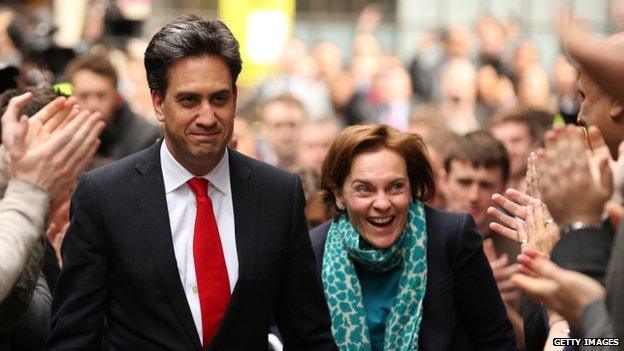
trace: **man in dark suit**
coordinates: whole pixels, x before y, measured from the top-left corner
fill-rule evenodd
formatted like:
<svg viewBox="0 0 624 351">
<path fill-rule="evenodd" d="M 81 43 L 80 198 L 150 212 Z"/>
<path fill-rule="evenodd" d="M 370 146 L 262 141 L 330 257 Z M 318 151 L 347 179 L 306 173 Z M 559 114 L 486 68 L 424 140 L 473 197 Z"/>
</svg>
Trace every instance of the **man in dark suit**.
<svg viewBox="0 0 624 351">
<path fill-rule="evenodd" d="M 336 350 L 331 336 L 329 315 L 320 285 L 315 277 L 314 258 L 307 233 L 304 211 L 304 198 L 300 182 L 296 176 L 248 158 L 225 147 L 231 138 L 236 105 L 236 80 L 242 66 L 237 42 L 223 22 L 206 20 L 196 16 L 184 16 L 162 28 L 152 39 L 145 53 L 145 64 L 155 112 L 165 131 L 164 141 L 118 162 L 85 174 L 80 181 L 72 201 L 71 223 L 63 248 L 63 269 L 54 294 L 52 331 L 46 347 L 51 350 L 79 349 L 170 350 L 266 350 L 269 325 L 274 318 L 281 332 L 287 350 Z"/>
<path fill-rule="evenodd" d="M 560 314 L 577 333 L 578 337 L 607 337 L 611 338 L 622 337 L 624 328 L 622 313 L 624 305 L 620 296 L 624 280 L 622 273 L 622 228 L 617 232 L 606 272 L 606 290 L 596 279 L 604 277 L 606 259 L 609 255 L 610 234 L 601 221 L 604 203 L 610 198 L 613 189 L 602 180 L 611 173 L 593 177 L 590 172 L 589 148 L 582 130 L 569 128 L 551 132 L 546 144 L 546 153 L 539 161 L 540 188 L 543 201 L 547 204 L 554 221 L 561 227 L 561 241 L 568 241 L 565 251 L 561 250 L 558 255 L 574 256 L 558 262 L 555 249 L 552 255 L 552 262 L 529 250 L 519 259 L 523 265 L 536 272 L 540 278 L 515 276 L 511 279 L 550 309 Z M 590 142 L 598 140 L 598 129 L 592 126 L 587 133 Z M 595 152 L 604 141 L 591 143 Z M 561 176 L 563 170 L 574 176 Z M 574 155 L 575 162 L 569 163 L 570 155 Z M 553 152 L 567 149 L 569 153 Z M 557 264 L 562 266 L 570 269 L 560 268 Z M 606 172 L 598 169 L 597 173 Z M 605 349 L 621 349 L 609 347 Z"/>
</svg>

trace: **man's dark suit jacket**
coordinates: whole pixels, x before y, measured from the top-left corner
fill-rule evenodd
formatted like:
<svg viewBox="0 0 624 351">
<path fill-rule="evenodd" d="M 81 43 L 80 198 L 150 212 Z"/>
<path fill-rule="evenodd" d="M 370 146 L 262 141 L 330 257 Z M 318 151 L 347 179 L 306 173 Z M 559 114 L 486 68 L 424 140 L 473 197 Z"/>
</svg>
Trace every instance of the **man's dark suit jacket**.
<svg viewBox="0 0 624 351">
<path fill-rule="evenodd" d="M 622 223 L 615 236 L 613 245 L 608 265 L 606 279 L 606 299 L 595 301 L 585 308 L 581 317 L 581 336 L 588 338 L 619 338 L 620 342 L 624 341 L 624 300 L 622 297 L 622 290 L 624 287 L 624 223 Z M 611 347 L 589 347 L 580 349 L 585 350 L 611 350 L 615 348 Z"/>
<path fill-rule="evenodd" d="M 47 345 L 48 350 L 92 350 L 100 348 L 114 350 L 201 350 L 200 342 L 179 276 L 173 246 L 161 167 L 158 144 L 111 165 L 94 170 L 81 177 L 72 201 L 71 223 L 63 247 L 63 269 L 54 292 L 52 330 Z M 239 277 L 220 328 L 208 350 L 266 350 L 269 325 L 273 317 L 280 328 L 287 348 L 298 350 L 334 350 L 335 346 L 331 337 L 329 313 L 316 274 L 304 213 L 304 196 L 298 177 L 247 157 L 229 149 L 229 161 L 239 267 Z"/>
<path fill-rule="evenodd" d="M 603 229 L 593 228 L 585 228 L 562 235 L 555 245 L 551 254 L 551 261 L 563 268 L 576 271 L 585 274 L 602 283 L 605 277 L 614 235 L 614 230 L 609 221 L 604 221 Z M 548 335 L 548 323 L 546 310 L 538 303 L 526 295 L 523 300 L 522 311 L 525 334 L 525 342 L 527 351 L 543 351 Z"/>
<path fill-rule="evenodd" d="M 160 132 L 158 127 L 150 123 L 144 118 L 135 114 L 130 108 L 126 102 L 124 101 L 116 112 L 114 118 L 106 127 L 100 136 L 101 143 L 96 155 L 100 157 L 111 158 L 117 160 L 144 149 L 150 146 L 156 142 L 160 136 Z"/>
<path fill-rule="evenodd" d="M 466 214 L 455 214 L 425 207 L 427 230 L 427 282 L 419 340 L 419 350 L 423 351 L 506 350 L 517 350 L 515 335 L 508 318 L 489 264 L 482 250 L 482 239 L 471 216 Z M 311 231 L 310 235 L 314 252 L 317 259 L 317 271 L 321 272 L 326 237 L 331 223 L 327 222 Z"/>
</svg>

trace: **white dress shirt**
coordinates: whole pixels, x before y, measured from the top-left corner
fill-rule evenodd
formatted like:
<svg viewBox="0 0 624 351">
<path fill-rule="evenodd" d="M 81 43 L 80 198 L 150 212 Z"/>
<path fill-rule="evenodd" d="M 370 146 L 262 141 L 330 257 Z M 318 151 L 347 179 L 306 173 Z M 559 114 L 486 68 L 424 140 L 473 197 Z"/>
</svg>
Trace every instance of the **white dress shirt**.
<svg viewBox="0 0 624 351">
<path fill-rule="evenodd" d="M 200 339 L 202 339 L 202 322 L 193 253 L 193 241 L 196 212 L 196 199 L 195 195 L 186 182 L 195 176 L 176 161 L 163 141 L 160 149 L 161 163 L 168 211 L 176 261 L 181 281 Z M 228 154 L 227 148 L 222 158 L 215 168 L 202 177 L 209 180 L 208 195 L 211 199 L 220 237 L 230 285 L 230 291 L 233 291 L 238 278 L 238 260 L 235 236 L 235 227 Z"/>
</svg>

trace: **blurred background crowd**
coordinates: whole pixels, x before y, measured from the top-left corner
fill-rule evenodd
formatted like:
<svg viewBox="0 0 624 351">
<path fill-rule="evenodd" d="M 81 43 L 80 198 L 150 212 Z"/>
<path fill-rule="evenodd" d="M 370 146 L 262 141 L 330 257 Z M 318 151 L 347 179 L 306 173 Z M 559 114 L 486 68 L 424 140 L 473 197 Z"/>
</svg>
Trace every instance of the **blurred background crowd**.
<svg viewBox="0 0 624 351">
<path fill-rule="evenodd" d="M 487 209 L 498 204 L 492 196 L 510 187 L 525 193 L 527 186 L 526 176 L 531 152 L 542 146 L 543 135 L 555 124 L 576 124 L 582 101 L 576 89 L 580 71 L 560 46 L 554 22 L 556 1 L 478 0 L 386 0 L 372 3 L 362 0 L 328 1 L 284 0 L 242 1 L 160 0 L 3 0 L 0 6 L 0 108 L 5 108 L 10 98 L 28 90 L 33 93 L 33 113 L 60 94 L 74 95 L 79 106 L 100 113 L 105 126 L 93 165 L 97 166 L 122 158 L 151 144 L 160 136 L 142 63 L 147 42 L 156 30 L 182 13 L 191 13 L 224 20 L 239 40 L 244 63 L 238 89 L 238 106 L 232 147 L 247 155 L 301 175 L 308 202 L 306 210 L 310 229 L 327 220 L 319 194 L 320 172 L 326 154 L 336 134 L 346 126 L 363 123 L 385 123 L 400 130 L 421 134 L 427 146 L 430 160 L 436 172 L 436 196 L 429 205 L 439 208 L 472 214 L 486 240 L 485 245 L 521 349 L 525 347 L 520 293 L 505 282 L 517 269 L 514 258 L 521 252 L 516 241 L 498 234 L 493 220 L 499 212 Z M 614 33 L 624 26 L 624 0 L 576 0 L 570 4 L 586 20 L 584 24 L 603 34 Z M 68 218 L 68 205 L 57 209 L 57 232 L 49 234 L 43 274 L 52 288 L 60 265 L 59 247 Z"/>
<path fill-rule="evenodd" d="M 183 12 L 223 18 L 240 42 L 244 68 L 239 85 L 238 113 L 234 141 L 240 152 L 312 178 L 307 183 L 312 187 L 334 134 L 347 125 L 370 122 L 386 123 L 404 131 L 418 132 L 425 138 L 442 181 L 443 177 L 443 158 L 452 137 L 480 129 L 491 130 L 495 137 L 503 142 L 511 157 L 510 185 L 522 187 L 527 155 L 553 121 L 574 124 L 579 108 L 576 89 L 578 72 L 560 48 L 554 25 L 555 1 L 384 1 L 369 3 L 360 0 L 338 1 L 269 0 L 265 1 L 73 0 L 69 1 L 4 1 L 0 9 L 0 63 L 4 88 L 71 83 L 59 86 L 77 97 L 81 106 L 101 112 L 108 125 L 98 155 L 112 161 L 142 148 L 156 132 L 144 126 L 145 121 L 156 126 L 142 60 L 148 38 L 162 25 Z M 613 32 L 624 23 L 624 0 L 574 1 L 575 8 L 600 32 Z M 136 118 L 143 120 L 131 130 L 142 130 L 142 136 L 125 137 L 125 142 L 112 141 L 129 128 L 119 127 Z M 440 186 L 438 201 L 444 207 L 444 185 Z M 127 116 L 122 124 L 117 115 Z"/>
</svg>

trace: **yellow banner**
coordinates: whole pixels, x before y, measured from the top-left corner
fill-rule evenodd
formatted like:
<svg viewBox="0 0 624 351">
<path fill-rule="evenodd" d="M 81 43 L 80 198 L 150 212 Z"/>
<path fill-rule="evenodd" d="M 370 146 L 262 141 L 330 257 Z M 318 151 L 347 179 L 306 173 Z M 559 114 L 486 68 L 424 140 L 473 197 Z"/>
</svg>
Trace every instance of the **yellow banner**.
<svg viewBox="0 0 624 351">
<path fill-rule="evenodd" d="M 219 0 L 219 13 L 221 20 L 225 22 L 239 42 L 243 64 L 243 69 L 238 81 L 240 86 L 252 86 L 258 84 L 265 75 L 273 69 L 280 58 L 285 45 L 292 32 L 295 14 L 295 0 Z"/>
</svg>

